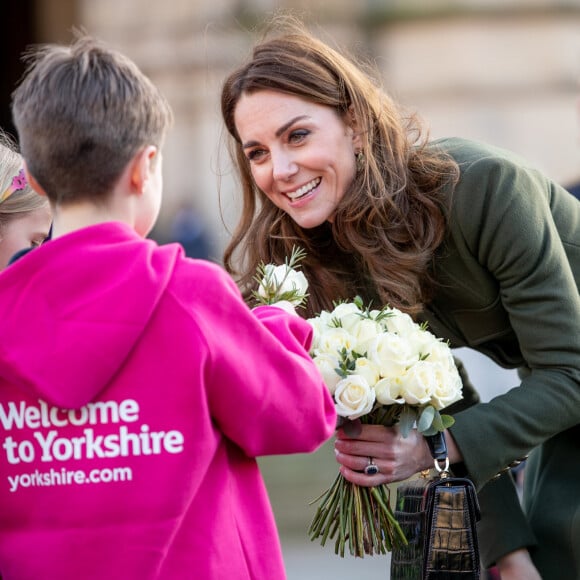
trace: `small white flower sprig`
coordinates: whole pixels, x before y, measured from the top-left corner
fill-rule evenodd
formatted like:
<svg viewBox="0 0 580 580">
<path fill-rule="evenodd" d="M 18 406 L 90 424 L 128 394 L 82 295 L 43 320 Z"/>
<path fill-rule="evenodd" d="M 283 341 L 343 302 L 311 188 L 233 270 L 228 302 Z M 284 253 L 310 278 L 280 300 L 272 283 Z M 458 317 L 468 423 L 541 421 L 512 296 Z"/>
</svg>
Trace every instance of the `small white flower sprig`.
<svg viewBox="0 0 580 580">
<path fill-rule="evenodd" d="M 293 307 L 304 307 L 308 294 L 308 282 L 304 274 L 298 270 L 299 264 L 306 256 L 306 252 L 302 248 L 293 247 L 291 256 L 285 259 L 285 263 L 281 265 L 267 264 L 261 263 L 254 278 L 258 285 L 258 290 L 251 293 L 259 305 L 276 305 L 281 306 L 288 303 Z"/>
</svg>

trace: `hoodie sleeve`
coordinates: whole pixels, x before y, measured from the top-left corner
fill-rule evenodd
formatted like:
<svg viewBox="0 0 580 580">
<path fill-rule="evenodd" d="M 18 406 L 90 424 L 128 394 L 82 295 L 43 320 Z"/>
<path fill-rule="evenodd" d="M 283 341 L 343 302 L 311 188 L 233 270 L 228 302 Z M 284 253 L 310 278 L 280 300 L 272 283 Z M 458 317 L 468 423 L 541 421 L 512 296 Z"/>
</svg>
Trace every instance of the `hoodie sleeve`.
<svg viewBox="0 0 580 580">
<path fill-rule="evenodd" d="M 263 306 L 251 311 L 244 301 L 235 283 L 221 268 L 206 266 L 204 275 L 209 277 L 206 284 L 198 284 L 212 290 L 199 300 L 203 306 L 203 314 L 196 318 L 207 343 L 209 356 L 205 371 L 206 388 L 210 413 L 225 435 L 237 444 L 250 456 L 307 452 L 314 451 L 331 436 L 336 424 L 336 416 L 332 398 L 308 352 L 313 331 L 307 322 L 278 308 Z"/>
</svg>

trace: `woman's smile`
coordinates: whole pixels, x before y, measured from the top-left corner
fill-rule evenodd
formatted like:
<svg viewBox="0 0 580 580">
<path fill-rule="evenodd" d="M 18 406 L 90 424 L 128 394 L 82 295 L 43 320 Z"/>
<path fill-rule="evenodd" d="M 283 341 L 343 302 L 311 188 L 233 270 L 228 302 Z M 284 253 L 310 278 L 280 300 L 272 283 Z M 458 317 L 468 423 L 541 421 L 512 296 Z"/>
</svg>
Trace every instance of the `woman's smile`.
<svg viewBox="0 0 580 580">
<path fill-rule="evenodd" d="M 286 194 L 291 200 L 295 200 L 300 199 L 308 194 L 317 188 L 321 181 L 321 178 L 316 178 L 292 192 L 287 192 Z"/>
</svg>

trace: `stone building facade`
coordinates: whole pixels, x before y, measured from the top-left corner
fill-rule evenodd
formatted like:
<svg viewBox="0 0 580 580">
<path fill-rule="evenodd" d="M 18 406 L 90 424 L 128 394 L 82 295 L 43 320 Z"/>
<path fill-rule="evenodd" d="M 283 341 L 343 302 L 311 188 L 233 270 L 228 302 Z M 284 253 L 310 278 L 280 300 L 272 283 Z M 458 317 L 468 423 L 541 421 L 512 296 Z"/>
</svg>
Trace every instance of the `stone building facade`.
<svg viewBox="0 0 580 580">
<path fill-rule="evenodd" d="M 220 201 L 227 225 L 232 226 L 236 215 L 235 183 L 230 178 L 219 112 L 219 92 L 221 79 L 249 51 L 254 26 L 267 14 L 279 8 L 296 10 L 338 44 L 375 60 L 388 91 L 403 104 L 418 112 L 429 126 L 433 137 L 456 135 L 479 139 L 519 152 L 566 186 L 580 176 L 580 121 L 577 116 L 578 82 L 580 71 L 580 5 L 577 1 L 541 0 L 369 0 L 358 2 L 347 0 L 127 0 L 25 0 L 34 23 L 34 41 L 68 40 L 71 26 L 81 26 L 130 55 L 162 89 L 173 106 L 176 120 L 165 150 L 165 206 L 157 229 L 163 233 L 180 202 L 191 199 L 216 243 L 215 255 L 217 260 L 228 235 L 219 210 Z"/>
</svg>

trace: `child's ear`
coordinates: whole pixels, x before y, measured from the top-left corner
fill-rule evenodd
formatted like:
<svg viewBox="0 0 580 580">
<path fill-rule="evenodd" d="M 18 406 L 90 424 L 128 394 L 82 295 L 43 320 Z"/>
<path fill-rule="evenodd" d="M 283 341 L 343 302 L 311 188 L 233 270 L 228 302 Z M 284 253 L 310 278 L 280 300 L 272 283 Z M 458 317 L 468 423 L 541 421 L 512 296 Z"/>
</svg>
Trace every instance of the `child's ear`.
<svg viewBox="0 0 580 580">
<path fill-rule="evenodd" d="M 40 185 L 36 179 L 31 175 L 28 169 L 26 161 L 24 161 L 23 166 L 26 179 L 28 183 L 35 192 L 39 195 L 46 197 L 47 195 L 44 189 Z"/>
<path fill-rule="evenodd" d="M 158 152 L 157 147 L 149 145 L 138 152 L 133 159 L 131 173 L 130 172 L 131 182 L 131 188 L 135 193 L 142 194 L 145 190 L 148 181 L 153 170 L 153 166 L 156 161 L 156 157 Z"/>
</svg>

